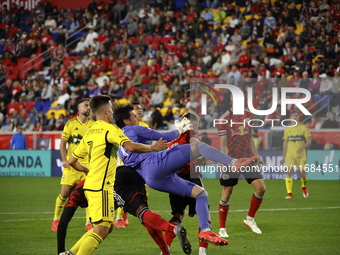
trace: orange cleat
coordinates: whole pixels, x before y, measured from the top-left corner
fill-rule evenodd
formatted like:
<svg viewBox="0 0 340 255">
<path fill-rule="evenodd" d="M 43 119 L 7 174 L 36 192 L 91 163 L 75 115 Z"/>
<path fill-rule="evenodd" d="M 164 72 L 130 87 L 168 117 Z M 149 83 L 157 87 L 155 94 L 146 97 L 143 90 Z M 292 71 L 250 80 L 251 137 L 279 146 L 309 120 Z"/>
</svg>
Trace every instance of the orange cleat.
<svg viewBox="0 0 340 255">
<path fill-rule="evenodd" d="M 306 198 L 308 198 L 309 194 L 307 188 L 302 188 L 303 197 Z"/>
<path fill-rule="evenodd" d="M 129 225 L 129 221 L 127 215 L 129 214 L 125 212 L 124 214 L 123 212 L 123 223 L 126 227 L 127 226 Z"/>
<path fill-rule="evenodd" d="M 288 196 L 285 197 L 285 199 L 291 199 L 292 198 L 292 194 L 290 193 L 286 195 Z"/>
<path fill-rule="evenodd" d="M 51 229 L 53 232 L 57 232 L 58 230 L 58 228 L 59 220 L 53 220 L 52 224 Z"/>
<path fill-rule="evenodd" d="M 114 221 L 114 226 L 118 228 L 125 228 L 124 223 L 123 225 L 123 220 L 121 219 L 117 220 Z"/>
<path fill-rule="evenodd" d="M 217 246 L 225 246 L 229 244 L 230 243 L 226 240 L 218 236 L 218 235 L 211 231 L 201 231 L 198 236 L 200 241 L 204 241 L 210 243 L 211 243 Z"/>
<path fill-rule="evenodd" d="M 87 223 L 85 226 L 85 230 L 86 232 L 92 229 L 93 228 L 91 223 Z"/>
</svg>

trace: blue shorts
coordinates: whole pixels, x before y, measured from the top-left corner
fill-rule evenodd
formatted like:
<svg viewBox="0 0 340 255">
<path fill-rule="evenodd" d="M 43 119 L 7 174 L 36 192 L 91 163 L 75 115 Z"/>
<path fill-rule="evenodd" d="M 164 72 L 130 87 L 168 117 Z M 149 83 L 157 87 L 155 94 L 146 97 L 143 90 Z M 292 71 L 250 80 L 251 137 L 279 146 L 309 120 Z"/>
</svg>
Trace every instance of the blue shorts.
<svg viewBox="0 0 340 255">
<path fill-rule="evenodd" d="M 192 157 L 190 148 L 190 144 L 185 144 L 174 147 L 170 149 L 153 155 L 147 158 L 140 164 L 136 170 L 142 176 L 146 183 L 152 188 L 161 191 L 176 194 L 182 196 L 191 196 L 192 190 L 194 184 L 181 178 L 177 176 L 176 171 L 183 166 L 189 162 Z"/>
</svg>

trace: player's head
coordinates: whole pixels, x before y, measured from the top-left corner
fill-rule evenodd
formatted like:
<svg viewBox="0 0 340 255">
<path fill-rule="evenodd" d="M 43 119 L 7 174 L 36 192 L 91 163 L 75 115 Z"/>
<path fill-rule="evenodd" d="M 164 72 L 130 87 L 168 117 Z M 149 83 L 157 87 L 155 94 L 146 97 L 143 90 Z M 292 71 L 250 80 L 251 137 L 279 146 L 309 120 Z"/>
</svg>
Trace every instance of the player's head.
<svg viewBox="0 0 340 255">
<path fill-rule="evenodd" d="M 139 125 L 139 118 L 134 109 L 133 105 L 129 104 L 127 105 L 123 105 L 119 106 L 115 109 L 114 116 L 116 124 L 119 128 L 123 128 L 125 126 L 135 126 Z"/>
<path fill-rule="evenodd" d="M 134 110 L 140 119 L 141 117 L 142 119 L 142 113 L 143 109 L 142 107 L 138 101 L 134 101 L 132 104 L 134 108 Z"/>
<path fill-rule="evenodd" d="M 96 115 L 97 119 L 99 119 L 98 116 L 101 119 L 105 118 L 103 119 L 107 120 L 108 123 L 112 123 L 113 119 L 113 106 L 111 101 L 111 97 L 110 97 L 106 95 L 97 95 L 92 98 L 90 102 L 90 107 L 93 113 Z"/>
<path fill-rule="evenodd" d="M 182 115 L 181 119 L 185 118 L 189 119 L 192 125 L 194 130 L 198 130 L 199 121 L 199 119 L 200 121 L 199 116 L 194 113 L 190 112 L 187 112 Z"/>
<path fill-rule="evenodd" d="M 295 110 L 293 110 L 292 112 L 291 110 L 290 117 L 290 118 L 295 120 L 295 121 L 299 122 L 299 112 Z"/>
<path fill-rule="evenodd" d="M 86 117 L 90 116 L 90 98 L 84 98 L 80 100 L 79 99 L 78 106 L 78 111 L 79 115 L 82 115 Z"/>
</svg>

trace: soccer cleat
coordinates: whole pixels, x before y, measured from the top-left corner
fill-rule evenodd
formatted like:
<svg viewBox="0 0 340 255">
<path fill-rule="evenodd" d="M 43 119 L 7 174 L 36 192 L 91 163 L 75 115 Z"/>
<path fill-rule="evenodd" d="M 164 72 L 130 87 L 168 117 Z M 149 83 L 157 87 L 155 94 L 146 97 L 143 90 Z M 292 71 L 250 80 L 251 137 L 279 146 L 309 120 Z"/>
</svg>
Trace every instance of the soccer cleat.
<svg viewBox="0 0 340 255">
<path fill-rule="evenodd" d="M 51 229 L 53 232 L 57 232 L 58 230 L 58 228 L 59 220 L 53 220 L 52 224 Z"/>
<path fill-rule="evenodd" d="M 308 198 L 309 194 L 307 188 L 302 188 L 303 197 L 306 198 Z"/>
<path fill-rule="evenodd" d="M 91 223 L 87 223 L 85 226 L 85 230 L 86 232 L 92 229 L 93 228 Z"/>
<path fill-rule="evenodd" d="M 66 252 L 59 253 L 59 255 L 76 255 L 71 251 L 64 251 Z"/>
<path fill-rule="evenodd" d="M 180 244 L 184 253 L 186 254 L 190 254 L 191 252 L 191 244 L 189 240 L 187 235 L 187 231 L 185 227 L 181 226 L 175 226 L 174 228 L 174 232 L 178 238 L 180 242 Z"/>
<path fill-rule="evenodd" d="M 242 167 L 251 166 L 255 165 L 259 162 L 257 161 L 261 158 L 258 156 L 254 156 L 250 158 L 241 158 L 234 161 L 234 159 L 231 164 L 232 168 L 232 171 L 236 172 L 240 171 Z"/>
<path fill-rule="evenodd" d="M 114 226 L 118 228 L 125 228 L 124 223 L 123 225 L 123 220 L 121 219 L 117 220 L 114 221 Z"/>
<path fill-rule="evenodd" d="M 219 234 L 219 237 L 226 238 L 230 237 L 229 236 L 226 231 L 226 228 L 220 228 L 219 232 L 218 236 Z"/>
<path fill-rule="evenodd" d="M 200 232 L 198 236 L 200 241 L 204 241 L 210 243 L 211 243 L 217 246 L 225 246 L 229 244 L 230 243 L 226 240 L 218 236 L 218 235 L 211 231 L 200 231 Z"/>
<path fill-rule="evenodd" d="M 126 227 L 127 226 L 129 225 L 129 221 L 127 217 L 127 213 L 123 213 L 123 223 Z"/>
<path fill-rule="evenodd" d="M 252 231 L 257 234 L 262 234 L 262 231 L 258 228 L 254 219 L 249 219 L 251 220 L 244 219 L 244 225 L 249 226 L 247 227 L 251 228 Z"/>
<path fill-rule="evenodd" d="M 292 193 L 288 193 L 286 197 L 284 198 L 287 199 L 291 199 L 292 197 Z"/>
</svg>

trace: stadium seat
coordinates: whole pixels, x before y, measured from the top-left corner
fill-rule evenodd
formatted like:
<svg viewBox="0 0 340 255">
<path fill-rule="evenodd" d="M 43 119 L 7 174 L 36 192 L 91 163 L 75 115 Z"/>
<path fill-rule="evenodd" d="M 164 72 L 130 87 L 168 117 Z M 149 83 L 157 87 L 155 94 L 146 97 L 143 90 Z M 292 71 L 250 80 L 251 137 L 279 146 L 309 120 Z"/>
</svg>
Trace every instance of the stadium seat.
<svg viewBox="0 0 340 255">
<path fill-rule="evenodd" d="M 72 59 L 77 60 L 81 57 L 79 56 L 68 56 L 70 57 L 66 57 L 63 61 L 64 66 L 67 67 Z"/>
<path fill-rule="evenodd" d="M 33 67 L 35 71 L 39 71 L 42 70 L 43 66 L 43 64 L 44 58 L 42 57 L 37 57 L 39 58 L 35 58 L 33 62 Z"/>
</svg>

